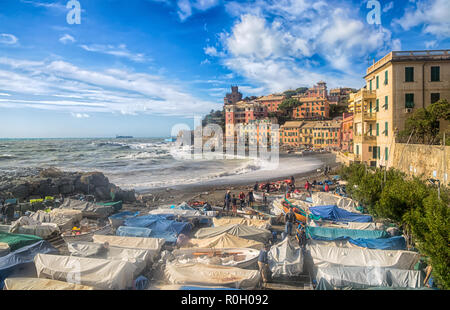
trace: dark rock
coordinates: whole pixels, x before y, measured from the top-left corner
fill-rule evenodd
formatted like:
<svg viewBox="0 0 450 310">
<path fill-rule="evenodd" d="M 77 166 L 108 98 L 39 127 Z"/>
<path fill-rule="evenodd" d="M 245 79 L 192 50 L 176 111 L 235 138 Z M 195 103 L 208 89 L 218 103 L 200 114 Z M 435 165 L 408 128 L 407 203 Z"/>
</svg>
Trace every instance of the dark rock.
<svg viewBox="0 0 450 310">
<path fill-rule="evenodd" d="M 75 192 L 75 186 L 72 184 L 63 184 L 58 187 L 58 192 L 64 195 L 66 195 L 71 194 Z"/>
<path fill-rule="evenodd" d="M 97 200 L 110 200 L 111 198 L 110 193 L 108 189 L 108 187 L 96 187 L 95 190 L 95 196 Z"/>
<path fill-rule="evenodd" d="M 30 194 L 30 184 L 28 183 L 24 183 L 14 186 L 11 190 L 11 194 L 16 198 L 22 199 L 27 198 Z"/>
<path fill-rule="evenodd" d="M 93 172 L 91 173 L 87 173 L 83 174 L 80 178 L 81 183 L 88 184 L 91 186 L 96 187 L 108 187 L 109 183 L 109 182 L 108 178 L 103 175 L 103 173 L 97 172 Z"/>
</svg>

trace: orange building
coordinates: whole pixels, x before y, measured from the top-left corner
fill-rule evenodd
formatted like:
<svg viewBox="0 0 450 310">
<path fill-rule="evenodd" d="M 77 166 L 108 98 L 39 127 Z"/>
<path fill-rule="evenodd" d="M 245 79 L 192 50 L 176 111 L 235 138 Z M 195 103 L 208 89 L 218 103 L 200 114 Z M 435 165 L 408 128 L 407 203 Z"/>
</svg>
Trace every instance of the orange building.
<svg viewBox="0 0 450 310">
<path fill-rule="evenodd" d="M 353 127 L 354 115 L 351 113 L 343 113 L 343 119 L 342 121 L 340 134 L 341 136 L 340 143 L 340 147 L 342 152 L 346 152 L 353 153 Z"/>
<path fill-rule="evenodd" d="M 330 105 L 326 97 L 305 97 L 303 98 L 299 98 L 300 105 L 293 109 L 293 113 L 292 117 L 295 119 L 325 119 L 329 118 Z"/>
<path fill-rule="evenodd" d="M 287 121 L 285 124 L 280 127 L 280 145 L 285 145 L 295 147 L 302 145 L 301 141 L 299 140 L 301 139 L 300 134 L 301 129 L 304 124 L 304 122 L 298 121 Z"/>
<path fill-rule="evenodd" d="M 225 136 L 230 138 L 236 135 L 235 128 L 237 124 L 246 124 L 252 121 L 268 117 L 267 107 L 258 103 L 254 102 L 239 101 L 235 104 L 224 105 L 225 115 Z"/>
<path fill-rule="evenodd" d="M 263 105 L 267 106 L 268 113 L 269 112 L 275 112 L 278 110 L 278 106 L 282 103 L 285 98 L 285 96 L 284 95 L 280 95 L 270 94 L 271 95 L 261 97 L 255 100 L 257 102 Z"/>
</svg>

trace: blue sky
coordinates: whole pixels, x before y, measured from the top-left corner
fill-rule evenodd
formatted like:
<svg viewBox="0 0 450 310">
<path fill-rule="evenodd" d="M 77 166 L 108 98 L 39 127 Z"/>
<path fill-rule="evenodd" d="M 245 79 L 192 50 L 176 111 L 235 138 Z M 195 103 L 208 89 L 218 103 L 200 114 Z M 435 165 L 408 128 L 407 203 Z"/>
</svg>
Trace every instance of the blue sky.
<svg viewBox="0 0 450 310">
<path fill-rule="evenodd" d="M 329 88 L 344 86 L 358 88 L 364 85 L 363 76 L 369 59 L 378 59 L 392 50 L 448 49 L 450 40 L 450 0 L 360 1 L 264 0 L 242 1 L 205 0 L 81 0 L 81 24 L 68 24 L 66 20 L 68 0 L 2 0 L 0 12 L 0 137 L 105 137 L 117 134 L 141 137 L 169 136 L 172 126 L 178 123 L 192 124 L 192 117 L 222 107 L 223 99 L 231 84 L 238 84 L 244 96 L 262 95 L 313 84 L 320 80 L 326 81 Z M 368 2 L 380 4 L 381 24 L 369 24 L 366 17 L 373 7 L 367 8 Z"/>
</svg>

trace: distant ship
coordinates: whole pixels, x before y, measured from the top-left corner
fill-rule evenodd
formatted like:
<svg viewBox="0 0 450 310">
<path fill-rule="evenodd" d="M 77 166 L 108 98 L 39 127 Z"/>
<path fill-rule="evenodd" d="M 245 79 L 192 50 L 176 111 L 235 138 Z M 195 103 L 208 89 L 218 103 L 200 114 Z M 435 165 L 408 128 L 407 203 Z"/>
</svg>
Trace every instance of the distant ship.
<svg viewBox="0 0 450 310">
<path fill-rule="evenodd" d="M 134 137 L 132 136 L 120 136 L 116 135 L 116 139 L 131 139 Z"/>
</svg>

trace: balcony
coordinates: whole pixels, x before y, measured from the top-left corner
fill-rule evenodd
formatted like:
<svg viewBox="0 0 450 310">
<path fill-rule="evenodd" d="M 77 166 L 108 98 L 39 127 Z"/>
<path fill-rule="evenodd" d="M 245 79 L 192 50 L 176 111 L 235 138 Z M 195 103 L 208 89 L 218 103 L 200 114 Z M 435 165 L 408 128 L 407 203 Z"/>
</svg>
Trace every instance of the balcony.
<svg viewBox="0 0 450 310">
<path fill-rule="evenodd" d="M 364 135 L 354 135 L 353 137 L 353 141 L 356 143 L 376 143 L 376 136 L 366 134 Z"/>
</svg>

